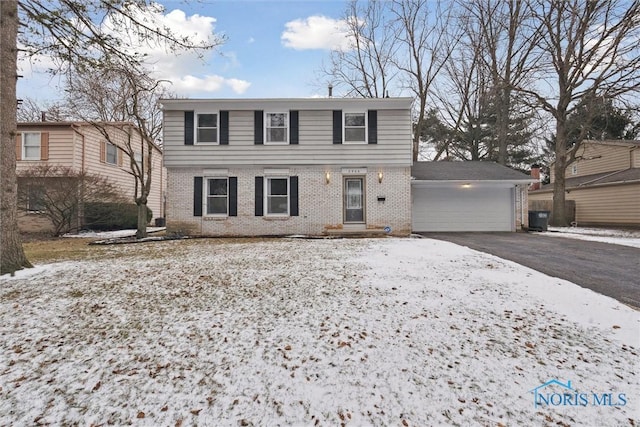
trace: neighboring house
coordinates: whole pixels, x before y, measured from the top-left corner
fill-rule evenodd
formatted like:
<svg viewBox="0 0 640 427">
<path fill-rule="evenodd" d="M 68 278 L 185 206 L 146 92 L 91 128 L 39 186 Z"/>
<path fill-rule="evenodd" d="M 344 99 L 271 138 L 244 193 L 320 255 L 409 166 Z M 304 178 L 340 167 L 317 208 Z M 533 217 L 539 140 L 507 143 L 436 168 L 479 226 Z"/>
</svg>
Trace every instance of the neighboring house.
<svg viewBox="0 0 640 427">
<path fill-rule="evenodd" d="M 134 193 L 135 179 L 129 172 L 129 159 L 119 147 L 123 147 L 127 138 L 127 132 L 130 128 L 134 134 L 133 147 L 140 146 L 140 157 L 142 153 L 142 138 L 139 131 L 130 123 L 110 123 L 108 128 L 112 144 L 91 124 L 83 122 L 18 122 L 18 132 L 16 138 L 17 172 L 19 176 L 27 174 L 30 168 L 46 164 L 71 168 L 75 171 L 85 171 L 86 173 L 106 177 L 120 188 L 124 198 L 134 204 Z M 163 174 L 161 150 L 155 146 L 152 158 L 152 182 L 153 188 L 149 196 L 148 205 L 156 218 L 164 217 L 164 199 L 165 178 Z M 53 229 L 49 220 L 39 213 L 38 197 L 30 197 L 18 220 L 20 230 L 24 232 L 44 232 Z M 21 185 L 20 177 L 17 184 Z"/>
<path fill-rule="evenodd" d="M 162 100 L 164 115 L 164 163 L 167 169 L 167 228 L 169 232 L 199 235 L 264 235 L 354 233 L 388 233 L 394 235 L 408 235 L 411 230 L 411 207 L 410 178 L 412 159 L 411 98 L 359 99 L 325 98 L 321 99 L 180 99 Z"/>
<path fill-rule="evenodd" d="M 575 202 L 575 221 L 579 225 L 625 226 L 640 227 L 640 141 L 610 140 L 606 141 L 584 141 L 578 149 L 576 160 L 566 168 L 566 199 Z M 551 164 L 551 183 L 538 188 L 534 187 L 529 193 L 530 204 L 545 201 L 550 205 L 553 198 L 553 184 L 555 177 Z"/>
<path fill-rule="evenodd" d="M 530 176 L 493 162 L 475 161 L 453 162 L 415 162 L 412 168 L 412 231 L 421 232 L 478 231 L 515 231 L 528 227 L 527 188 L 532 181 Z"/>
</svg>

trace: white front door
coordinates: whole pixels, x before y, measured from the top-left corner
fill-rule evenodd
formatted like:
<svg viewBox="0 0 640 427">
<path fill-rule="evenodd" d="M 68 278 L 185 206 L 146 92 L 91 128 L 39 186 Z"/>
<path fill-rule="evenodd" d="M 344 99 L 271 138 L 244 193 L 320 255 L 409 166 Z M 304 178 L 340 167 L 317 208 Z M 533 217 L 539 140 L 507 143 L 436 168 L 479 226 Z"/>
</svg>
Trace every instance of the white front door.
<svg viewBox="0 0 640 427">
<path fill-rule="evenodd" d="M 353 178 L 349 177 L 344 179 L 344 223 L 365 223 L 365 213 L 364 178 Z"/>
</svg>

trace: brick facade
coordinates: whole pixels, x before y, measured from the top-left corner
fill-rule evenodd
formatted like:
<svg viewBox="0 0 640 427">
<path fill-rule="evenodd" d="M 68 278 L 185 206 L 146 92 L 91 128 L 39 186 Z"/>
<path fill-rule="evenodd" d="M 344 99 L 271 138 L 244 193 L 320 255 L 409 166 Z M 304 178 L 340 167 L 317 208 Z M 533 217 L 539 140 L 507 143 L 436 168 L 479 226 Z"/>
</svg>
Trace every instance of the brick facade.
<svg viewBox="0 0 640 427">
<path fill-rule="evenodd" d="M 232 217 L 194 216 L 193 208 L 194 194 L 194 177 L 217 176 L 219 172 L 209 176 L 207 169 L 197 168 L 168 168 L 167 173 L 167 231 L 189 235 L 225 236 L 288 235 L 293 234 L 320 235 L 347 229 L 349 225 L 344 225 L 343 214 L 343 167 L 303 166 L 282 167 L 291 176 L 297 176 L 299 185 L 299 216 L 277 217 L 255 216 L 255 176 L 265 176 L 265 167 L 231 167 L 224 170 L 231 177 L 237 177 L 237 216 Z M 357 175 L 365 178 L 366 225 L 354 227 L 364 230 L 380 230 L 391 227 L 390 235 L 405 236 L 411 232 L 411 210 L 410 167 L 368 167 L 365 174 Z M 382 182 L 379 182 L 379 173 L 382 173 Z"/>
</svg>

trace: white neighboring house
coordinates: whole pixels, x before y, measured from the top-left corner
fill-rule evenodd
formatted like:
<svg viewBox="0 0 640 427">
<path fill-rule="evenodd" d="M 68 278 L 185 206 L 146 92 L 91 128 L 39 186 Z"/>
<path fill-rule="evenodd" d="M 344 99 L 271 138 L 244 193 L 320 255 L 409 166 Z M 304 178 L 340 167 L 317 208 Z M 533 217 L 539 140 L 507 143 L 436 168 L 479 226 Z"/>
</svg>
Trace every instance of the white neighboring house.
<svg viewBox="0 0 640 427">
<path fill-rule="evenodd" d="M 325 98 L 318 99 L 162 99 L 164 118 L 164 164 L 167 170 L 167 228 L 169 232 L 196 235 L 222 236 L 226 235 L 247 236 L 301 234 L 387 233 L 393 235 L 408 235 L 411 230 L 411 184 L 412 147 L 411 98 L 364 99 Z"/>
</svg>

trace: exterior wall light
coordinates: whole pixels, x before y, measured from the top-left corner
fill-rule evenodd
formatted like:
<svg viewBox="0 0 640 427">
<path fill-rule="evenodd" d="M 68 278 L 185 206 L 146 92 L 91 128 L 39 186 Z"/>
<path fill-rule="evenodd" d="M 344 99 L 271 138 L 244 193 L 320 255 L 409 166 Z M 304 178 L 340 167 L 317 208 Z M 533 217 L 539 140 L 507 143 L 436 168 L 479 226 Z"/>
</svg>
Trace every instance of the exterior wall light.
<svg viewBox="0 0 640 427">
<path fill-rule="evenodd" d="M 462 185 L 462 188 L 470 188 L 471 186 L 471 184 L 467 183 L 466 183 Z"/>
<path fill-rule="evenodd" d="M 383 172 L 378 172 L 378 179 L 379 183 L 382 183 L 383 179 Z"/>
<path fill-rule="evenodd" d="M 330 172 L 326 172 L 325 176 L 325 180 L 326 184 L 329 184 L 330 182 L 331 177 Z"/>
</svg>

